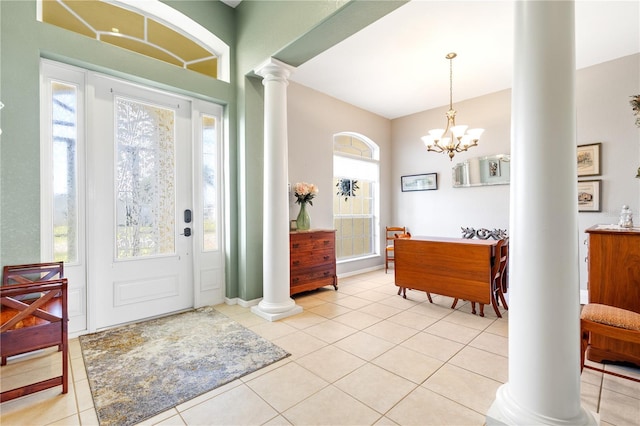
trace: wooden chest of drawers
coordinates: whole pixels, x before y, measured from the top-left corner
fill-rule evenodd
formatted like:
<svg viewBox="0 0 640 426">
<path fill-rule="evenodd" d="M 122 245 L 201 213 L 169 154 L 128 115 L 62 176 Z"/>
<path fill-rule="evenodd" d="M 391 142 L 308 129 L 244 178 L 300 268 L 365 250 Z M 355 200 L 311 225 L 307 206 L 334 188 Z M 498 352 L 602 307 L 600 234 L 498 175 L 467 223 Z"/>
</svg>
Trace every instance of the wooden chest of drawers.
<svg viewBox="0 0 640 426">
<path fill-rule="evenodd" d="M 335 250 L 335 230 L 311 230 L 309 231 L 295 231 L 290 233 L 290 295 L 319 288 L 332 284 L 337 291 L 336 261 Z"/>
</svg>

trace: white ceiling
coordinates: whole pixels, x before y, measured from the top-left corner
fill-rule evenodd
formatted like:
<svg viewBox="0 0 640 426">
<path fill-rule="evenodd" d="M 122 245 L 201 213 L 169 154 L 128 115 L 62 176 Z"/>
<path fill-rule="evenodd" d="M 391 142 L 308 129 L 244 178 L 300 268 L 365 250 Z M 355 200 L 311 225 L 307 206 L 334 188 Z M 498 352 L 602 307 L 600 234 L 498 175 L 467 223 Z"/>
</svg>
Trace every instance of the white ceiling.
<svg viewBox="0 0 640 426">
<path fill-rule="evenodd" d="M 453 50 L 459 55 L 453 62 L 453 102 L 459 101 L 510 88 L 513 56 L 513 1 L 445 1 L 413 0 L 347 39 L 298 67 L 291 77 L 293 81 L 382 116 L 391 119 L 449 104 L 449 63 L 444 56 Z M 640 52 L 640 0 L 614 1 L 600 1 L 578 0 L 576 4 L 576 64 L 578 69 L 635 53 Z"/>
</svg>

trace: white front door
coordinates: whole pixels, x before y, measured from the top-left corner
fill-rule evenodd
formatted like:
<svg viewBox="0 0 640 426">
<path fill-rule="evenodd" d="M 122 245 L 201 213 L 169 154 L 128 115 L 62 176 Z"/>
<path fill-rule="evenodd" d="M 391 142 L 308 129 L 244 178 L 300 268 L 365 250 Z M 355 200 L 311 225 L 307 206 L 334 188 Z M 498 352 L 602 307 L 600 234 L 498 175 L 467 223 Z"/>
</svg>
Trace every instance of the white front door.
<svg viewBox="0 0 640 426">
<path fill-rule="evenodd" d="M 88 165 L 88 236 L 90 304 L 93 308 L 90 312 L 91 328 L 98 329 L 194 307 L 193 257 L 192 214 L 192 134 L 190 101 L 166 93 L 143 88 L 120 80 L 91 73 L 90 85 L 95 91 L 89 124 Z"/>
</svg>

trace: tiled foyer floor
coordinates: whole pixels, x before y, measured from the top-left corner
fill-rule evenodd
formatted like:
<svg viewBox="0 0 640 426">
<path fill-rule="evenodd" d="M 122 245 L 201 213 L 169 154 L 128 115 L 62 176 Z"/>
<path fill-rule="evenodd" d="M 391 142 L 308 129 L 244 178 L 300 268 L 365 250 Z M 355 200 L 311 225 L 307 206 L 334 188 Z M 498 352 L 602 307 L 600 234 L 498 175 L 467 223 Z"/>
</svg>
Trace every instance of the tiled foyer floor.
<svg viewBox="0 0 640 426">
<path fill-rule="evenodd" d="M 339 292 L 328 288 L 295 297 L 298 304 L 304 307 L 304 313 L 280 321 L 271 323 L 252 314 L 249 309 L 238 306 L 219 305 L 217 309 L 290 352 L 292 356 L 275 364 L 187 402 L 143 423 L 169 425 L 309 425 L 482 425 L 497 388 L 507 380 L 507 318 L 497 319 L 491 308 L 485 309 L 486 318 L 471 315 L 469 303 L 461 303 L 455 311 L 450 309 L 450 298 L 434 297 L 435 304 L 428 304 L 424 293 L 409 290 L 406 300 L 397 295 L 392 273 L 377 271 L 340 280 Z M 77 338 L 72 339 L 70 354 L 73 385 L 67 395 L 60 395 L 60 387 L 1 404 L 1 425 L 95 425 L 97 421 Z M 585 370 L 582 376 L 582 406 L 599 414 L 603 425 L 640 425 L 640 384 Z M 61 357 L 56 353 L 45 353 L 20 363 L 20 372 L 29 364 L 33 375 L 59 368 L 55 363 Z M 17 373 L 17 362 L 1 369 L 3 389 L 9 388 Z M 640 378 L 640 369 L 630 371 Z"/>
</svg>

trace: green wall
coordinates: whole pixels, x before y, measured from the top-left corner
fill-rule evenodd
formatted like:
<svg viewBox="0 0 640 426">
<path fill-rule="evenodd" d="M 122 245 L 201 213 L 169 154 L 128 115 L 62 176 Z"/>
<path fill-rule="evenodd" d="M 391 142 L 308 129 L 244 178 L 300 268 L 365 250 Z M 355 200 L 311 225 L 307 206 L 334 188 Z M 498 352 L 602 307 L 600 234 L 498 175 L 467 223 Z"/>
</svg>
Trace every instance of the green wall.
<svg viewBox="0 0 640 426">
<path fill-rule="evenodd" d="M 405 3 L 401 1 L 316 0 L 304 1 L 263 1 L 245 0 L 235 10 L 217 1 L 186 0 L 164 2 L 190 17 L 215 34 L 231 47 L 231 83 L 225 83 L 37 21 L 35 0 L 0 1 L 0 99 L 6 105 L 0 114 L 0 126 L 3 130 L 0 147 L 0 265 L 39 261 L 40 257 L 39 146 L 39 58 L 44 57 L 224 104 L 229 125 L 229 180 L 227 238 L 227 297 L 251 300 L 262 297 L 262 226 L 263 96 L 261 80 L 252 73 L 252 69 L 271 56 L 297 66 Z"/>
</svg>

